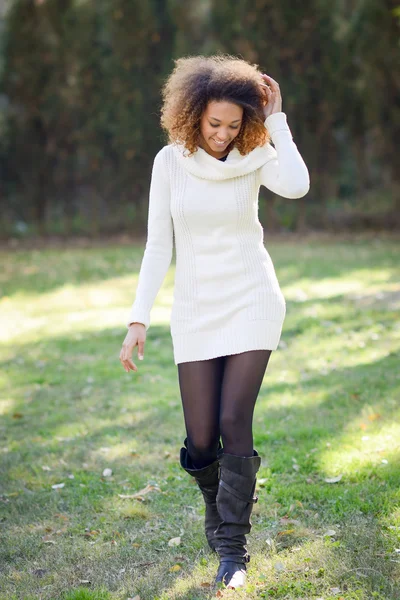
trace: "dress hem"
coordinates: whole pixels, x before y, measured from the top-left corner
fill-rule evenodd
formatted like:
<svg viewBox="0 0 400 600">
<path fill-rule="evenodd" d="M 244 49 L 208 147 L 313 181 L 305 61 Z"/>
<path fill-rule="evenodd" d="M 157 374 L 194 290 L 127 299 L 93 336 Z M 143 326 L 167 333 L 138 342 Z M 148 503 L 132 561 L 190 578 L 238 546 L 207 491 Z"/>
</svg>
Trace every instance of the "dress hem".
<svg viewBox="0 0 400 600">
<path fill-rule="evenodd" d="M 283 322 L 260 320 L 254 320 L 239 325 L 233 330 L 231 326 L 225 329 L 203 332 L 194 332 L 179 334 L 172 334 L 175 366 L 180 363 L 207 360 L 221 356 L 236 354 L 252 350 L 276 350 L 280 340 Z M 240 337 L 241 327 L 245 328 L 245 336 Z"/>
</svg>

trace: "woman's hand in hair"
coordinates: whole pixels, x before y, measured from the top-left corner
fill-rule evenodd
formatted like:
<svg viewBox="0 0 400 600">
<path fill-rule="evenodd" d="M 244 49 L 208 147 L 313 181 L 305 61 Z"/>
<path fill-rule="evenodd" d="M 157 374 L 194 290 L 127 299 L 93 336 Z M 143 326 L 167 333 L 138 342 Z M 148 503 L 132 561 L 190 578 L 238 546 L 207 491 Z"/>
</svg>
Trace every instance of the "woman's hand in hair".
<svg viewBox="0 0 400 600">
<path fill-rule="evenodd" d="M 265 99 L 265 103 L 263 109 L 264 114 L 266 118 L 272 114 L 282 111 L 282 99 L 279 84 L 271 77 L 265 74 L 261 75 L 265 83 L 261 84 Z"/>
<path fill-rule="evenodd" d="M 136 371 L 138 370 L 132 359 L 132 353 L 134 348 L 138 345 L 138 357 L 141 361 L 144 357 L 144 346 L 146 339 L 146 329 L 144 324 L 135 322 L 130 324 L 127 334 L 123 343 L 119 358 L 126 372 L 132 370 Z"/>
</svg>

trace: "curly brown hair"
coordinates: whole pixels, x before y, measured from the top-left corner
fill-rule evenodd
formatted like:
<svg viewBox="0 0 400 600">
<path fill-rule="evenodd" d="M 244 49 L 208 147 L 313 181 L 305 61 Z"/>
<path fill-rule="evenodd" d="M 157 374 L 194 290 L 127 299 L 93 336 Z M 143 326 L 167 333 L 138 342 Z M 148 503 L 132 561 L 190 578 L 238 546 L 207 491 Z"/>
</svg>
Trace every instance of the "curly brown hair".
<svg viewBox="0 0 400 600">
<path fill-rule="evenodd" d="M 257 65 L 253 65 L 240 58 L 225 53 L 206 57 L 202 55 L 185 57 L 175 60 L 175 67 L 162 88 L 163 104 L 161 110 L 161 126 L 167 131 L 170 143 L 182 143 L 191 154 L 197 151 L 201 116 L 210 101 L 228 101 L 243 107 L 243 116 L 242 125 L 239 133 L 227 148 L 229 152 L 235 146 L 243 156 L 259 146 L 263 145 L 271 139 L 264 124 L 265 119 L 263 108 L 265 100 L 260 84 L 264 83 Z"/>
</svg>

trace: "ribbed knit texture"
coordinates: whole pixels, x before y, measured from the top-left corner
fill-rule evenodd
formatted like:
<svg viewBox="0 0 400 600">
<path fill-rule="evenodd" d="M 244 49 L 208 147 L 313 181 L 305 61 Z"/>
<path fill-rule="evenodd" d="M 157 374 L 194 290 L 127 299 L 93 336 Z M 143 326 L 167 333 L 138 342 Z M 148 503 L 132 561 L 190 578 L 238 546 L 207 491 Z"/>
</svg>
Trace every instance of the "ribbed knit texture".
<svg viewBox="0 0 400 600">
<path fill-rule="evenodd" d="M 308 192 L 310 183 L 308 170 L 292 138 L 285 113 L 279 112 L 269 116 L 264 123 L 275 147 L 268 143 L 243 156 L 234 147 L 224 161 L 216 159 L 199 147 L 191 157 L 182 145 L 165 145 L 155 157 L 150 188 L 147 241 L 140 270 L 135 300 L 129 313 L 127 323 L 142 322 L 149 329 L 151 309 L 171 262 L 174 238 L 176 253 L 176 266 L 173 303 L 171 315 L 171 330 L 175 364 L 206 359 L 257 349 L 277 350 L 286 313 L 286 303 L 278 282 L 272 260 L 263 242 L 263 230 L 258 218 L 258 192 L 261 185 L 286 198 L 300 198 Z"/>
</svg>

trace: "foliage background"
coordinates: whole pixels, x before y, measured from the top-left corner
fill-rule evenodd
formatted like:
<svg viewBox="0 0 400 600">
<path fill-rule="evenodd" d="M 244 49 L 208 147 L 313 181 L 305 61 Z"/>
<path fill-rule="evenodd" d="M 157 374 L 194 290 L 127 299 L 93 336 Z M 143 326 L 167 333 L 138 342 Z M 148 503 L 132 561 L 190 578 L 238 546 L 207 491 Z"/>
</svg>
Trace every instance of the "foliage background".
<svg viewBox="0 0 400 600">
<path fill-rule="evenodd" d="M 310 193 L 300 200 L 283 199 L 262 191 L 260 217 L 266 229 L 276 231 L 320 229 L 398 228 L 400 209 L 400 164 L 396 144 L 400 128 L 400 73 L 398 68 L 400 7 L 397 0 L 308 0 L 300 1 L 244 0 L 234 3 L 223 0 L 95 0 L 15 0 L 1 4 L 0 147 L 1 178 L 0 189 L 0 234 L 1 238 L 51 234 L 109 234 L 146 231 L 149 180 L 153 157 L 166 140 L 159 124 L 161 86 L 173 67 L 175 58 L 187 54 L 229 52 L 257 64 L 280 83 L 285 111 L 295 140 L 309 168 L 312 182 Z"/>
</svg>

